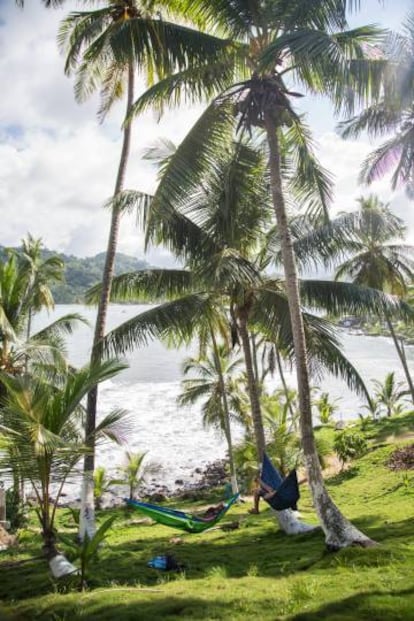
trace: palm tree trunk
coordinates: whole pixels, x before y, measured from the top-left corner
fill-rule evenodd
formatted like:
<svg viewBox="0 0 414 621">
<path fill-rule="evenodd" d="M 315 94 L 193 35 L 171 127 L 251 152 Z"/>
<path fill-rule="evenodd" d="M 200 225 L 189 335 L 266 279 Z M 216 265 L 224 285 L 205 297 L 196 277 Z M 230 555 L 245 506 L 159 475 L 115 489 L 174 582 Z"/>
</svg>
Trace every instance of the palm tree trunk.
<svg viewBox="0 0 414 621">
<path fill-rule="evenodd" d="M 31 332 L 32 317 L 32 313 L 31 308 L 29 308 L 27 321 L 26 334 L 26 340 L 29 341 Z M 28 355 L 26 353 L 25 358 L 24 367 L 26 375 L 28 373 L 29 359 Z"/>
<path fill-rule="evenodd" d="M 265 449 L 265 440 L 260 401 L 254 376 L 249 334 L 248 333 L 246 319 L 243 311 L 239 316 L 239 321 L 238 326 L 242 344 L 245 360 L 246 370 L 251 407 L 258 457 L 261 463 Z M 290 509 L 279 511 L 273 511 L 273 512 L 279 523 L 280 528 L 288 535 L 299 534 L 314 530 L 315 527 L 307 524 L 298 520 L 294 512 Z"/>
<path fill-rule="evenodd" d="M 326 544 L 329 549 L 337 549 L 354 544 L 365 546 L 374 544 L 369 538 L 353 526 L 342 514 L 333 502 L 328 493 L 324 484 L 321 468 L 316 448 L 313 428 L 306 343 L 303 320 L 301 310 L 297 273 L 292 241 L 289 228 L 282 187 L 282 181 L 280 167 L 280 151 L 276 124 L 269 111 L 264 111 L 264 120 L 270 155 L 270 161 L 271 189 L 277 224 L 281 241 L 282 252 L 295 355 L 299 400 L 301 437 L 308 479 L 316 511 L 326 538 Z"/>
<path fill-rule="evenodd" d="M 93 478 L 95 459 L 95 445 L 94 434 L 96 426 L 96 416 L 98 391 L 96 387 L 87 394 L 87 415 L 85 433 L 85 440 L 90 452 L 85 456 L 79 531 L 79 535 L 82 541 L 86 531 L 90 538 L 95 534 L 95 519 L 93 489 L 94 485 Z M 121 214 L 118 209 L 113 208 L 102 283 L 102 291 L 97 313 L 91 357 L 91 364 L 99 362 L 101 355 L 97 348 L 105 335 L 106 318 L 109 304 L 113 277 L 117 243 L 120 225 Z M 126 123 L 123 132 L 123 143 L 114 192 L 114 198 L 121 192 L 123 188 L 131 142 L 131 123 Z M 134 68 L 131 62 L 128 68 L 126 119 L 128 116 L 133 102 L 134 92 Z"/>
<path fill-rule="evenodd" d="M 265 438 L 260 403 L 254 371 L 253 360 L 251 351 L 251 347 L 244 310 L 238 309 L 238 328 L 241 339 L 245 363 L 248 387 L 251 409 L 256 445 L 258 462 L 262 461 L 265 448 Z"/>
<path fill-rule="evenodd" d="M 284 375 L 282 363 L 281 358 L 279 351 L 277 347 L 275 347 L 275 351 L 278 370 L 280 377 L 283 389 L 286 399 L 287 406 L 292 420 L 293 422 L 295 414 L 292 405 L 289 394 L 289 390 Z"/>
<path fill-rule="evenodd" d="M 262 383 L 260 379 L 258 360 L 258 350 L 255 335 L 251 334 L 250 338 L 251 342 L 251 346 L 253 365 L 254 375 L 255 379 L 256 389 L 260 398 L 262 391 Z"/>
<path fill-rule="evenodd" d="M 385 312 L 385 318 L 393 340 L 396 350 L 401 362 L 409 388 L 413 404 L 414 404 L 414 387 L 412 379 L 409 371 L 405 353 L 398 341 L 398 338 L 395 332 L 390 316 Z"/>
<path fill-rule="evenodd" d="M 233 494 L 237 494 L 239 491 L 236 469 L 234 460 L 232 439 L 230 417 L 225 384 L 216 339 L 213 331 L 211 328 L 211 335 L 213 346 L 215 362 L 219 383 L 223 406 L 224 416 L 224 429 L 229 451 L 229 462 L 232 490 Z"/>
</svg>

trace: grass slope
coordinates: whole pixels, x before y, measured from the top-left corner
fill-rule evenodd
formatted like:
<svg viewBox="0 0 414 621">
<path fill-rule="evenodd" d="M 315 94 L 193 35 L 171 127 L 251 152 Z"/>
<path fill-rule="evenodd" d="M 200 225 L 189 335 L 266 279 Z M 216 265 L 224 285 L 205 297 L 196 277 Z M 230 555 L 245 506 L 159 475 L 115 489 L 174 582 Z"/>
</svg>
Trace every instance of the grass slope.
<svg viewBox="0 0 414 621">
<path fill-rule="evenodd" d="M 130 510 L 117 510 L 118 518 L 92 569 L 88 592 L 78 594 L 70 585 L 52 582 L 44 560 L 12 565 L 10 564 L 39 554 L 40 540 L 35 528 L 21 533 L 19 550 L 0 553 L 0 597 L 3 602 L 0 618 L 15 621 L 41 620 L 50 621 L 87 619 L 96 621 L 217 620 L 243 621 L 247 619 L 299 621 L 414 620 L 414 472 L 393 472 L 385 466 L 394 448 L 414 440 L 402 439 L 400 435 L 414 430 L 414 414 L 365 425 L 371 447 L 370 452 L 342 473 L 327 480 L 330 493 L 347 516 L 380 545 L 370 549 L 348 548 L 335 554 L 325 553 L 323 536 L 320 530 L 306 535 L 287 537 L 281 533 L 271 512 L 263 507 L 260 516 L 248 515 L 249 503 L 238 505 L 230 511 L 223 523 L 240 520 L 240 526 L 236 531 L 212 530 L 201 535 L 185 535 L 159 525 L 142 524 L 140 513 Z M 182 573 L 165 573 L 147 568 L 146 562 L 156 554 L 171 552 L 186 568 Z M 308 522 L 317 523 L 307 490 L 303 490 L 300 506 L 303 519 Z M 62 531 L 71 532 L 70 519 L 64 513 L 60 516 Z M 182 541 L 179 545 L 170 540 L 178 535 Z"/>
</svg>

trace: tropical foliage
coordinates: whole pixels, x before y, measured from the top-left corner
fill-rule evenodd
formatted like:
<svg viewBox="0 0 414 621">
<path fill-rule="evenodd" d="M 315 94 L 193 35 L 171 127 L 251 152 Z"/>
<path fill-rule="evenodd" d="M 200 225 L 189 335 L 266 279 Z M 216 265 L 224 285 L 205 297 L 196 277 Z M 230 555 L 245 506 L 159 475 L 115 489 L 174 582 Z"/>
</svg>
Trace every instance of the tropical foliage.
<svg viewBox="0 0 414 621">
<path fill-rule="evenodd" d="M 201 66 L 205 69 L 224 57 L 231 46 L 230 42 L 197 33 L 182 25 L 163 20 L 161 12 L 166 3 L 141 3 L 134 0 L 108 0 L 103 8 L 80 12 L 72 12 L 62 23 L 59 34 L 59 45 L 66 55 L 65 70 L 67 74 L 76 73 L 75 94 L 78 101 L 82 101 L 98 90 L 101 96 L 101 103 L 98 114 L 102 120 L 126 91 L 126 117 L 123 129 L 123 140 L 113 196 L 111 221 L 100 297 L 91 356 L 91 363 L 100 360 L 98 345 L 105 335 L 106 318 L 111 290 L 116 249 L 122 211 L 117 203 L 123 189 L 131 142 L 131 116 L 136 76 L 139 71 L 149 85 L 177 70 L 182 71 Z M 97 401 L 97 387 L 88 394 L 86 433 L 93 443 L 93 432 L 96 425 Z M 82 515 L 87 515 L 86 496 L 90 496 L 89 489 L 93 482 L 92 474 L 94 467 L 94 447 L 92 443 L 90 453 L 85 459 L 85 486 Z M 182 18 L 187 16 L 178 3 L 167 3 L 167 8 L 173 9 Z M 90 515 L 89 528 L 93 529 L 93 506 L 88 509 Z M 81 535 L 85 527 L 82 520 Z"/>
<path fill-rule="evenodd" d="M 400 414 L 404 406 L 403 400 L 408 391 L 403 390 L 404 383 L 396 381 L 395 376 L 395 372 L 389 372 L 386 376 L 383 382 L 377 380 L 373 380 L 374 386 L 375 387 L 374 394 L 375 401 L 377 405 L 377 412 L 383 408 L 389 417 L 393 415 Z"/>
<path fill-rule="evenodd" d="M 362 181 L 369 184 L 388 173 L 392 173 L 391 184 L 393 189 L 403 185 L 411 198 L 414 194 L 414 112 L 413 108 L 414 78 L 414 13 L 410 12 L 405 21 L 402 34 L 391 34 L 380 53 L 389 60 L 381 96 L 359 114 L 341 124 L 342 136 L 347 137 L 355 137 L 365 131 L 373 137 L 391 136 L 371 153 L 363 164 L 360 177 Z"/>
<path fill-rule="evenodd" d="M 48 284 L 55 304 L 70 304 L 83 302 L 83 298 L 86 290 L 102 280 L 103 271 L 105 260 L 105 253 L 100 253 L 94 256 L 88 257 L 77 257 L 73 255 L 68 255 L 64 253 L 57 253 L 42 247 L 42 257 L 44 261 L 53 256 L 58 258 L 62 264 L 62 277 L 55 281 L 49 279 Z M 148 267 L 147 262 L 125 254 L 117 253 L 115 259 L 114 274 L 119 275 L 123 273 Z M 7 248 L 0 246 L 0 261 L 7 260 L 9 251 L 21 252 L 21 248 Z"/>
<path fill-rule="evenodd" d="M 313 153 L 310 137 L 303 121 L 294 109 L 293 102 L 303 94 L 292 90 L 291 83 L 311 93 L 322 93 L 331 97 L 337 110 L 352 113 L 354 106 L 378 94 L 386 64 L 384 59 L 373 58 L 368 46 L 377 41 L 379 32 L 369 26 L 348 31 L 346 16 L 347 2 L 317 3 L 289 2 L 255 3 L 247 7 L 244 3 L 220 2 L 219 6 L 200 0 L 196 3 L 184 2 L 190 16 L 195 13 L 202 16 L 203 23 L 213 28 L 218 24 L 224 32 L 238 41 L 238 48 L 229 72 L 220 72 L 220 80 L 207 78 L 207 87 L 210 93 L 215 90 L 220 92 L 190 133 L 165 171 L 164 201 L 176 200 L 198 183 L 205 166 L 214 161 L 214 147 L 236 119 L 236 130 L 264 131 L 270 157 L 270 191 L 280 239 L 294 346 L 301 414 L 301 432 L 309 478 L 318 512 L 328 539 L 333 538 L 338 545 L 348 545 L 338 541 L 338 529 L 331 528 L 333 521 L 342 522 L 342 533 L 346 531 L 363 544 L 367 543 L 363 535 L 344 523 L 343 517 L 327 495 L 322 479 L 313 432 L 306 336 L 301 308 L 297 273 L 287 214 L 287 188 L 295 197 L 295 202 L 326 218 L 332 192 L 329 176 L 318 163 Z M 195 100 L 200 91 L 193 75 L 176 73 L 162 81 L 139 99 L 134 106 L 135 113 L 155 103 Z M 260 437 L 258 406 L 251 404 L 256 428 L 256 437 Z M 288 187 L 282 171 L 291 168 L 291 183 Z M 236 82 L 233 77 L 241 65 L 243 69 Z M 244 348 L 247 353 L 246 339 L 244 334 Z"/>
<path fill-rule="evenodd" d="M 368 180 L 383 170 L 389 159 L 400 157 L 393 183 L 404 182 L 410 190 L 413 181 L 411 127 L 412 81 L 394 77 L 393 66 L 405 67 L 405 77 L 412 74 L 412 47 L 407 39 L 395 37 L 395 46 L 404 51 L 394 66 L 376 47 L 383 33 L 370 26 L 349 30 L 346 13 L 355 3 L 286 1 L 262 2 L 179 0 L 161 3 L 130 0 L 106 0 L 102 8 L 72 12 L 62 23 L 58 40 L 66 55 L 65 72 L 76 75 L 75 96 L 80 102 L 98 90 L 102 98 L 98 114 L 102 120 L 127 90 L 122 148 L 111 206 L 112 215 L 102 285 L 93 289 L 89 298 L 99 304 L 91 357 L 91 368 L 100 367 L 103 353 L 125 351 L 156 337 L 176 346 L 198 337 L 202 355 L 197 362 L 201 371 L 215 372 L 217 382 L 188 384 L 187 400 L 208 393 L 204 411 L 211 421 L 217 413 L 231 450 L 229 393 L 217 339 L 243 352 L 256 457 L 262 457 L 266 441 L 262 411 L 266 396 L 264 385 L 265 370 L 258 363 L 260 354 L 274 350 L 280 369 L 282 356 L 295 364 L 298 390 L 298 409 L 290 398 L 287 386 L 283 385 L 283 397 L 268 406 L 267 423 L 275 439 L 295 451 L 297 447 L 296 422 L 300 430 L 303 457 L 314 502 L 328 545 L 334 549 L 356 543 L 364 546 L 373 543 L 344 518 L 327 493 L 322 476 L 312 420 L 311 382 L 324 368 L 344 378 L 351 387 L 370 397 L 354 366 L 343 356 L 331 324 L 310 311 L 324 309 L 328 314 L 370 312 L 385 316 L 404 366 L 404 353 L 393 332 L 393 318 L 413 318 L 411 309 L 390 293 L 403 295 L 412 265 L 399 246 L 388 244 L 390 236 L 402 233 L 400 223 L 374 198 L 362 205 L 359 230 L 353 218 L 345 218 L 353 226 L 340 231 L 347 244 L 337 244 L 335 234 L 328 213 L 333 196 L 332 178 L 315 157 L 311 134 L 295 103 L 306 93 L 328 95 L 337 111 L 352 115 L 360 104 L 372 107 L 345 126 L 348 134 L 369 127 L 377 131 L 399 123 L 398 137 L 370 159 Z M 161 162 L 161 180 L 154 197 L 123 190 L 131 141 L 131 119 L 151 107 L 161 113 L 165 106 L 202 101 L 211 102 L 180 146 Z M 184 267 L 173 270 L 148 270 L 112 278 L 121 214 L 135 205 L 146 230 L 147 243 L 164 244 Z M 105 335 L 109 300 L 163 302 Z M 84 441 L 86 486 L 92 483 L 94 460 L 98 380 L 89 388 Z M 24 322 L 30 338 L 31 314 L 47 303 L 38 273 L 40 255 L 32 243 L 25 251 L 32 298 Z M 313 260 L 328 262 L 344 253 L 336 282 L 299 280 L 297 266 Z M 7 412 L 19 381 L 42 382 L 44 370 L 36 378 L 27 375 L 30 359 L 24 353 L 24 370 L 7 361 L 5 379 Z M 9 355 L 10 328 L 2 316 L 3 360 Z M 137 71 L 142 74 L 149 89 L 134 102 Z M 329 399 L 323 394 L 318 405 L 327 420 Z M 49 369 L 52 378 L 50 395 L 57 395 L 61 386 Z M 210 371 L 205 364 L 209 345 L 214 353 Z M 272 266 L 283 267 L 284 278 L 269 272 Z M 324 241 L 313 255 L 308 249 L 318 240 Z M 405 363 L 404 368 L 414 401 L 414 389 Z M 60 4 L 59 0 L 45 0 L 46 7 Z M 283 468 L 290 459 L 279 451 Z M 9 272 L 17 269 L 10 257 Z M 339 282 L 343 276 L 354 282 Z"/>
<path fill-rule="evenodd" d="M 43 259 L 40 253 L 40 240 L 34 240 L 30 236 L 24 242 L 22 251 L 10 250 L 0 265 L 0 369 L 15 376 L 38 364 L 65 367 L 65 345 L 62 337 L 66 334 L 70 334 L 77 323 L 84 320 L 77 314 L 68 314 L 35 333 L 31 332 L 31 325 L 34 315 L 44 308 L 53 308 L 54 301 L 49 287 L 49 283 L 62 278 L 62 265 L 60 259 L 54 256 Z"/>
<path fill-rule="evenodd" d="M 347 462 L 362 456 L 367 451 L 368 447 L 367 441 L 363 433 L 355 429 L 350 428 L 342 431 L 336 436 L 334 443 L 334 448 L 341 462 L 342 470 Z"/>
<path fill-rule="evenodd" d="M 129 499 L 132 500 L 135 496 L 140 485 L 144 480 L 144 475 L 146 469 L 143 462 L 147 454 L 146 452 L 139 452 L 125 451 L 125 464 L 118 469 L 120 477 L 117 479 L 117 483 L 121 483 L 128 486 L 129 494 Z"/>
<path fill-rule="evenodd" d="M 57 506 L 64 484 L 87 449 L 83 437 L 84 408 L 81 402 L 91 387 L 114 376 L 126 366 L 114 361 L 109 361 L 94 367 L 86 367 L 77 371 L 69 371 L 55 374 L 52 382 L 50 372 L 42 375 L 38 370 L 35 378 L 27 375 L 15 376 L 3 373 L 1 379 L 7 390 L 0 413 L 1 427 L 1 460 L 0 467 L 2 472 L 12 472 L 17 469 L 22 479 L 29 482 L 36 499 L 36 506 L 44 540 L 46 555 L 50 558 L 56 555 L 54 526 Z M 110 414 L 101 421 L 96 431 L 97 437 L 114 439 L 120 438 L 117 426 L 124 413 L 119 411 Z M 56 487 L 52 491 L 52 484 Z"/>
</svg>

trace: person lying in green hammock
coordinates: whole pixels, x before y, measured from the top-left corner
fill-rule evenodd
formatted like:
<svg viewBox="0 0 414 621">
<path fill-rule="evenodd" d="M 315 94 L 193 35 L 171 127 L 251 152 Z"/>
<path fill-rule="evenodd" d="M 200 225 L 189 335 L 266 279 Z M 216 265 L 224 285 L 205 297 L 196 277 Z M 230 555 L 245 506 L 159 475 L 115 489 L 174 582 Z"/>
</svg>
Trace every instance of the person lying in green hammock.
<svg viewBox="0 0 414 621">
<path fill-rule="evenodd" d="M 201 520 L 206 522 L 214 520 L 217 515 L 223 510 L 225 506 L 224 503 L 219 503 L 218 505 L 212 506 L 208 508 L 205 512 L 200 515 L 201 514 L 195 514 L 194 518 L 195 517 L 199 520 Z"/>
</svg>

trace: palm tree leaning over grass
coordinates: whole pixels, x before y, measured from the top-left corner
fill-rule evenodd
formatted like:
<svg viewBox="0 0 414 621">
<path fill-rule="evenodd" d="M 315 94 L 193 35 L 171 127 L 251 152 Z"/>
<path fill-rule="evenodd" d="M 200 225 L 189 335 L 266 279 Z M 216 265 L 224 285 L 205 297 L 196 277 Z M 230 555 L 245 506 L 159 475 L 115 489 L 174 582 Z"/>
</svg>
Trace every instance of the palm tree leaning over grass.
<svg viewBox="0 0 414 621">
<path fill-rule="evenodd" d="M 5 373 L 1 373 L 1 381 L 8 390 L 0 411 L 0 432 L 2 443 L 0 467 L 1 471 L 8 471 L 16 465 L 24 479 L 30 483 L 36 498 L 37 512 L 41 526 L 45 554 L 54 571 L 57 556 L 55 522 L 57 507 L 64 483 L 73 473 L 75 467 L 87 449 L 83 440 L 82 421 L 84 414 L 82 400 L 93 385 L 112 378 L 126 366 L 113 360 L 92 367 L 88 366 L 76 371 L 57 372 L 52 376 L 49 369 L 42 375 L 38 369 L 35 378 L 28 375 L 14 377 Z M 103 419 L 95 431 L 96 438 L 103 437 L 114 439 L 120 439 L 117 426 L 124 413 L 117 410 Z M 52 482 L 58 486 L 52 492 Z"/>
<path fill-rule="evenodd" d="M 331 186 L 314 159 L 310 155 L 309 140 L 300 118 L 293 110 L 292 102 L 298 95 L 288 85 L 295 83 L 310 92 L 328 95 L 333 100 L 336 110 L 351 113 L 355 104 L 378 94 L 385 61 L 368 59 L 365 50 L 378 39 L 378 31 L 370 26 L 347 31 L 346 11 L 350 3 L 343 1 L 327 2 L 275 1 L 271 3 L 222 1 L 218 3 L 205 0 L 181 0 L 190 15 L 197 11 L 211 28 L 219 26 L 238 42 L 238 62 L 242 57 L 248 67 L 250 75 L 245 74 L 238 83 L 226 86 L 225 80 L 232 77 L 232 71 L 220 76 L 221 84 L 217 78 L 213 86 L 221 89 L 221 93 L 207 110 L 203 118 L 210 120 L 206 143 L 199 138 L 192 141 L 199 147 L 191 156 L 198 159 L 189 171 L 177 160 L 176 178 L 171 180 L 165 200 L 178 196 L 182 184 L 197 183 L 203 163 L 214 157 L 211 148 L 212 142 L 219 137 L 226 105 L 238 116 L 239 128 L 261 128 L 265 133 L 269 150 L 271 193 L 281 241 L 287 291 L 293 331 L 301 416 L 301 434 L 309 483 L 316 509 L 326 536 L 327 545 L 336 548 L 353 544 L 370 545 L 371 541 L 344 518 L 329 496 L 324 484 L 316 449 L 313 431 L 307 354 L 295 260 L 287 217 L 282 170 L 286 163 L 283 154 L 286 139 L 295 142 L 291 157 L 296 160 L 298 173 L 293 182 L 297 195 L 313 209 L 320 207 L 326 213 L 331 197 Z M 179 90 L 186 100 L 197 99 L 200 89 L 191 75 L 177 74 L 160 83 L 143 95 L 134 105 L 134 112 L 139 112 L 158 101 L 176 103 L 180 100 Z M 315 205 L 313 188 L 316 184 L 319 190 L 319 200 Z"/>
<path fill-rule="evenodd" d="M 340 129 L 344 138 L 353 138 L 366 131 L 368 135 L 375 138 L 393 134 L 369 155 L 363 164 L 360 176 L 362 182 L 369 184 L 392 171 L 391 184 L 393 189 L 404 185 L 409 197 L 414 197 L 414 22 L 414 12 L 410 11 L 405 21 L 402 34 L 391 34 L 380 52 L 390 60 L 381 98 L 367 107 L 359 114 L 340 124 Z"/>
<path fill-rule="evenodd" d="M 131 0 L 108 0 L 102 9 L 71 13 L 62 23 L 59 35 L 60 48 L 66 52 L 66 74 L 76 73 L 75 93 L 78 101 L 82 101 L 99 89 L 101 93 L 101 105 L 98 116 L 102 119 L 122 96 L 126 85 L 126 119 L 130 116 L 134 94 L 135 76 L 138 71 L 144 74 L 150 83 L 175 71 L 187 69 L 194 64 L 207 66 L 219 58 L 230 42 L 203 35 L 183 26 L 164 21 L 159 11 L 174 5 L 174 2 L 148 3 Z M 125 122 L 123 129 L 123 141 L 113 197 L 111 222 L 104 269 L 102 290 L 97 313 L 91 358 L 91 363 L 99 360 L 97 346 L 104 337 L 121 215 L 121 208 L 117 202 L 123 190 L 131 140 L 131 122 Z M 80 537 L 88 529 L 91 536 L 94 530 L 93 491 L 94 445 L 85 459 L 85 472 L 82 499 Z M 93 442 L 97 405 L 97 387 L 88 394 L 86 436 Z"/>
<path fill-rule="evenodd" d="M 165 339 L 175 343 L 191 340 L 203 324 L 206 331 L 215 316 L 231 305 L 234 311 L 228 321 L 237 333 L 241 311 L 245 313 L 245 330 L 265 335 L 268 341 L 274 343 L 294 359 L 291 322 L 283 282 L 262 273 L 260 268 L 262 259 L 258 241 L 263 238 L 268 223 L 264 208 L 268 199 L 266 184 L 256 182 L 261 160 L 245 145 L 234 145 L 230 149 L 223 143 L 197 186 L 182 193 L 178 200 L 160 201 L 158 197 L 167 195 L 165 184 L 168 180 L 169 166 L 176 166 L 175 156 L 166 167 L 152 204 L 153 209 L 148 219 L 148 234 L 152 242 L 165 243 L 188 267 L 183 270 L 150 270 L 124 275 L 114 279 L 112 297 L 113 301 L 161 301 L 165 302 L 131 319 L 108 334 L 102 344 L 106 351 L 123 353 L 153 338 Z M 339 283 L 303 281 L 301 285 L 305 303 L 319 309 L 325 306 L 328 312 L 364 310 L 377 311 L 387 303 L 387 297 L 370 289 L 359 296 L 359 288 L 350 283 Z M 304 323 L 309 346 L 308 360 L 313 368 L 325 367 L 345 378 L 353 388 L 365 391 L 357 373 L 341 354 L 329 324 L 304 312 Z M 259 393 L 253 371 L 248 383 L 257 455 L 261 455 L 265 445 Z M 184 164 L 183 151 L 194 153 L 186 141 L 176 150 Z M 99 287 L 89 294 L 91 303 L 99 297 Z M 193 159 L 189 159 L 186 164 L 191 169 Z M 238 164 L 231 161 L 237 153 Z"/>
</svg>

